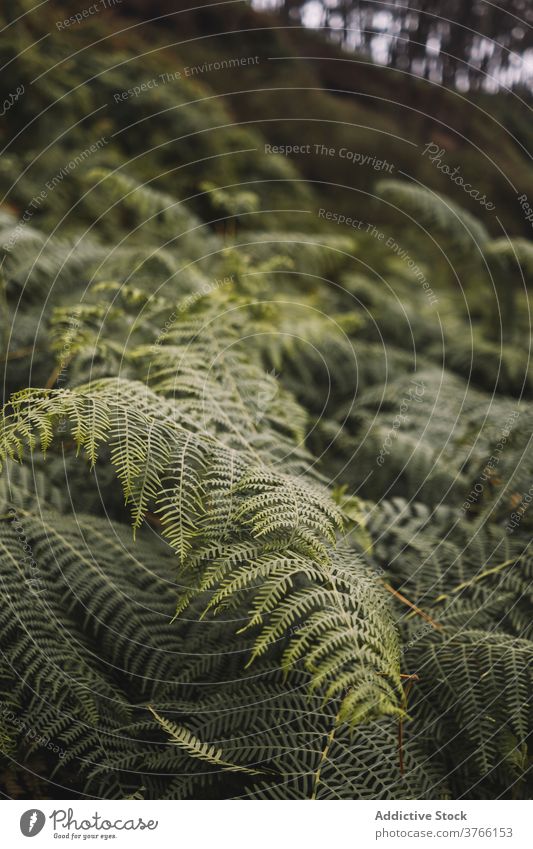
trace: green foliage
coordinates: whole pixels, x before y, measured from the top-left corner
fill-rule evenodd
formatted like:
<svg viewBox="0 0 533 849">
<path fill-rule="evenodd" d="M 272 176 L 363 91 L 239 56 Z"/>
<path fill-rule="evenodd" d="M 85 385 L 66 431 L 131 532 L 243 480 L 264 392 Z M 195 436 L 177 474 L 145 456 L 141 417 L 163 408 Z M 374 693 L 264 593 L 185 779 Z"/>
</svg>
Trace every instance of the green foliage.
<svg viewBox="0 0 533 849">
<path fill-rule="evenodd" d="M 20 175 L 0 216 L 4 309 L 3 344 L 7 394 L 0 430 L 0 577 L 4 602 L 0 614 L 0 740 L 3 752 L 0 779 L 4 793 L 105 798 L 434 799 L 531 795 L 531 526 L 531 377 L 524 355 L 530 341 L 523 317 L 513 324 L 514 347 L 491 334 L 478 269 L 486 264 L 500 292 L 506 275 L 530 274 L 530 243 L 495 241 L 472 215 L 433 192 L 387 180 L 381 196 L 410 222 L 412 265 L 365 240 L 307 223 L 311 190 L 284 159 L 260 156 L 261 136 L 233 126 L 230 114 L 198 84 L 183 80 L 157 88 L 155 101 L 129 96 L 102 123 L 91 119 L 68 142 L 36 158 L 26 141 L 1 168 L 1 181 Z M 10 118 L 15 132 L 26 111 L 45 109 L 44 137 L 68 112 L 61 97 L 72 88 L 69 122 L 81 121 L 99 102 L 138 83 L 128 53 L 107 56 L 102 47 L 69 63 L 65 45 L 51 34 L 47 64 L 35 51 L 13 63 L 24 80 L 46 71 L 43 82 Z M 87 130 L 114 137 L 56 187 L 29 223 L 17 226 L 37 187 L 83 147 Z M 437 251 L 453 249 L 472 277 L 462 291 L 431 259 L 422 231 Z M 41 31 L 23 25 L 16 37 L 18 51 Z M 438 297 L 432 302 L 412 269 L 415 263 Z M 11 760 L 35 775 L 31 789 Z M 160 57 L 147 58 L 146 75 L 158 72 Z M 529 308 L 527 291 L 514 294 Z"/>
<path fill-rule="evenodd" d="M 434 238 L 445 237 L 457 251 L 470 252 L 483 245 L 488 239 L 488 232 L 475 216 L 463 209 L 449 198 L 413 184 L 395 180 L 385 180 L 379 182 L 376 188 L 379 195 L 388 203 L 410 218 L 413 224 L 425 229 Z"/>
<path fill-rule="evenodd" d="M 533 280 L 533 259 L 532 248 L 528 240 L 505 238 L 491 239 L 488 231 L 476 216 L 464 210 L 449 198 L 419 185 L 393 180 L 385 180 L 378 183 L 376 190 L 391 209 L 406 217 L 419 231 L 419 236 L 427 236 L 426 253 L 443 268 L 443 276 L 449 278 L 451 283 L 468 289 L 475 283 L 490 300 L 491 306 L 486 315 L 487 326 L 485 330 L 490 337 L 499 336 L 508 341 L 516 335 L 516 320 L 515 316 L 517 293 Z"/>
</svg>

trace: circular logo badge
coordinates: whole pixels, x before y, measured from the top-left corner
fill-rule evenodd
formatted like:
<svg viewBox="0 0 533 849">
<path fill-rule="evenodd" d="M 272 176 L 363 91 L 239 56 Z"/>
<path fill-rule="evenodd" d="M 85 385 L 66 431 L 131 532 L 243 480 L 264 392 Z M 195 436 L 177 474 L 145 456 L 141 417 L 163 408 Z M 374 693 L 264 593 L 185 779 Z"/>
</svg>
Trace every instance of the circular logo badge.
<svg viewBox="0 0 533 849">
<path fill-rule="evenodd" d="M 33 837 L 40 833 L 44 826 L 46 821 L 45 813 L 37 809 L 31 809 L 22 814 L 20 821 L 20 828 L 23 835 L 27 837 Z"/>
</svg>

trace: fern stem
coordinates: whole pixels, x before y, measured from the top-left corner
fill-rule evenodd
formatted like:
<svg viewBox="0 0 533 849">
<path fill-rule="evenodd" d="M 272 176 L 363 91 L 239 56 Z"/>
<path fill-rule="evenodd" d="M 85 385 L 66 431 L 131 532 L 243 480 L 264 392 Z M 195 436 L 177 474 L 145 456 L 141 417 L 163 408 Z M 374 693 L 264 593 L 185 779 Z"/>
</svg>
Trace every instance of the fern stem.
<svg viewBox="0 0 533 849">
<path fill-rule="evenodd" d="M 39 352 L 39 349 L 32 345 L 17 349 L 2 356 L 0 359 L 3 362 L 12 360 L 16 359 L 20 359 L 35 353 Z"/>
<path fill-rule="evenodd" d="M 318 767 L 314 776 L 312 792 L 310 797 L 313 801 L 317 799 L 318 786 L 320 782 L 321 771 L 328 757 L 329 751 L 333 742 L 336 730 L 337 730 L 340 713 L 340 709 L 335 717 L 333 725 L 327 737 L 325 746 L 322 751 Z"/>
<path fill-rule="evenodd" d="M 400 774 L 403 776 L 405 772 L 404 761 L 404 717 L 400 715 L 398 730 L 398 749 Z M 413 675 L 401 676 L 409 679 L 406 684 L 404 695 L 404 710 L 407 711 L 407 707 L 408 697 L 411 690 L 415 683 L 418 679 L 418 675 L 414 674 Z"/>
<path fill-rule="evenodd" d="M 431 617 L 403 595 L 396 590 L 388 583 L 384 582 L 385 588 L 399 600 L 411 608 L 412 612 L 418 614 L 436 630 L 441 630 L 442 626 L 434 620 Z"/>
<path fill-rule="evenodd" d="M 434 603 L 439 603 L 447 599 L 451 596 L 473 585 L 484 578 L 491 575 L 496 574 L 503 570 L 505 568 L 516 563 L 516 558 L 511 558 L 492 568 L 485 570 L 472 578 L 459 584 L 448 593 L 439 595 Z"/>
</svg>

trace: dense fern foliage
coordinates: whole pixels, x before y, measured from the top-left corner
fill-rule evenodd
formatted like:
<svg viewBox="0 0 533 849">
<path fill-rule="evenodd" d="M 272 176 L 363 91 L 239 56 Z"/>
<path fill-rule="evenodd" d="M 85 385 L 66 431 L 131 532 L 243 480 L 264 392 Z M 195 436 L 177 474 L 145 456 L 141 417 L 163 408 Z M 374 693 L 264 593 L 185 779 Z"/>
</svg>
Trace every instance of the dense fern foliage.
<svg viewBox="0 0 533 849">
<path fill-rule="evenodd" d="M 92 46 L 49 32 L 46 55 L 28 49 L 44 24 L 32 13 L 21 22 L 6 55 L 5 89 L 23 79 L 29 95 L 9 112 L 0 211 L 2 326 L 5 401 L 0 430 L 0 582 L 0 784 L 8 797 L 336 799 L 528 798 L 532 791 L 533 558 L 529 547 L 533 524 L 532 399 L 528 283 L 533 272 L 531 243 L 494 238 L 477 218 L 450 199 L 404 181 L 382 180 L 375 203 L 405 237 L 405 249 L 381 250 L 373 235 L 333 226 L 319 217 L 320 185 L 308 185 L 284 157 L 262 155 L 260 131 L 241 127 L 203 84 L 177 78 L 148 97 L 130 95 L 100 115 L 99 105 L 162 70 L 157 50 L 134 63 L 136 44 L 125 39 L 111 55 L 97 39 L 98 23 L 88 23 Z M 32 205 L 43 184 L 101 136 L 104 142 Z M 58 127 L 73 127 L 62 144 L 50 145 Z M 32 115 L 42 113 L 33 136 L 24 130 Z"/>
</svg>

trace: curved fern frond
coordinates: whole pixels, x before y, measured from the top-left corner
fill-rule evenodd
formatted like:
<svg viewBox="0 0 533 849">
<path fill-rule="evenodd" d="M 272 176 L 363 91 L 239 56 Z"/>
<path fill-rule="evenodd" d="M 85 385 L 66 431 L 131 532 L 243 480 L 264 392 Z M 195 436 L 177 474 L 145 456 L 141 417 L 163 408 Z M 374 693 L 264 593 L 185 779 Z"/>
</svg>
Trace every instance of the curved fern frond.
<svg viewBox="0 0 533 849">
<path fill-rule="evenodd" d="M 409 215 L 413 220 L 429 230 L 430 234 L 443 237 L 453 243 L 456 248 L 465 251 L 475 250 L 476 246 L 481 249 L 489 239 L 488 232 L 477 218 L 450 199 L 429 189 L 398 180 L 382 180 L 376 186 L 376 192 L 385 200 Z"/>
</svg>

